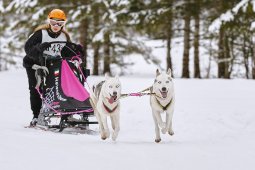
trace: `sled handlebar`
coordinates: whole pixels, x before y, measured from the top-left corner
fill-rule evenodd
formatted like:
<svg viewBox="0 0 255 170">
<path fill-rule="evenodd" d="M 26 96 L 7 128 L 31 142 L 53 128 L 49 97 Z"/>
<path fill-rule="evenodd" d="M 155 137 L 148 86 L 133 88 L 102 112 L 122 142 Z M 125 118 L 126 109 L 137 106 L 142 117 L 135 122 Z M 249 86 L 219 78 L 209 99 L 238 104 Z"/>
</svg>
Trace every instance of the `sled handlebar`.
<svg viewBox="0 0 255 170">
<path fill-rule="evenodd" d="M 42 53 L 41 52 L 41 56 L 47 60 L 52 60 L 52 61 L 56 60 L 54 61 L 62 59 L 62 57 L 58 56 L 51 57 L 51 56 L 46 54 L 46 55 Z M 63 43 L 67 44 L 72 46 L 72 45 L 76 47 L 80 44 L 76 44 L 68 41 L 53 41 L 51 42 L 47 42 L 51 45 L 52 44 Z M 66 57 L 64 58 L 68 58 L 70 57 Z M 44 64 L 42 62 L 39 63 Z"/>
<path fill-rule="evenodd" d="M 53 41 L 48 43 L 50 44 L 63 43 L 71 44 L 72 45 L 76 45 L 77 47 L 78 44 L 67 41 Z"/>
</svg>

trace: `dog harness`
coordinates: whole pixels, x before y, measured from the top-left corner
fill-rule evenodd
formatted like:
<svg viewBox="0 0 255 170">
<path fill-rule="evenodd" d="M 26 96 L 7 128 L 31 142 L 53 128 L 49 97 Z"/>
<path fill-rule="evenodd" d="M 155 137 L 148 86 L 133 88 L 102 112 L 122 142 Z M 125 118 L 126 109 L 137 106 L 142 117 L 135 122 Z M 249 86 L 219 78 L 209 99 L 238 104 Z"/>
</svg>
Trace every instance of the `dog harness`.
<svg viewBox="0 0 255 170">
<path fill-rule="evenodd" d="M 155 98 L 159 106 L 165 111 L 167 110 L 170 105 L 172 101 L 172 97 L 169 103 L 165 106 L 162 106 L 161 104 L 155 96 Z"/>
<path fill-rule="evenodd" d="M 118 105 L 115 105 L 117 106 L 112 109 L 108 108 L 104 103 L 105 102 L 102 102 L 105 109 L 108 113 L 112 113 L 113 112 L 117 109 Z"/>
</svg>

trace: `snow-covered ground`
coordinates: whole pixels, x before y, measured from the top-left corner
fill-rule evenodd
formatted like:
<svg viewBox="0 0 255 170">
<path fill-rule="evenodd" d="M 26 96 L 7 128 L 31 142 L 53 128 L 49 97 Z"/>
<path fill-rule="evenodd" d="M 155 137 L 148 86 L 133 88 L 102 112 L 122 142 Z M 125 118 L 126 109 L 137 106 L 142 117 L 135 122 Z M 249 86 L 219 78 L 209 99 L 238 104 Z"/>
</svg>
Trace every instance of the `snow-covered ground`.
<svg viewBox="0 0 255 170">
<path fill-rule="evenodd" d="M 98 135 L 81 134 L 81 135 L 60 134 L 38 130 L 23 128 L 28 124 L 32 117 L 29 105 L 29 100 L 27 80 L 24 69 L 0 72 L 0 151 L 0 170 L 67 170 L 73 169 L 78 170 L 160 170 L 185 170 L 189 169 L 200 170 L 254 170 L 255 146 L 255 81 L 249 80 L 217 80 L 175 79 L 176 99 L 176 107 L 173 120 L 174 136 L 162 135 L 162 143 L 154 143 L 154 126 L 149 105 L 149 97 L 129 97 L 121 100 L 121 130 L 116 143 L 110 140 L 102 141 Z M 123 93 L 137 92 L 153 84 L 154 76 L 126 76 L 120 77 L 123 88 Z M 87 81 L 90 85 L 103 78 L 90 76 Z"/>
</svg>

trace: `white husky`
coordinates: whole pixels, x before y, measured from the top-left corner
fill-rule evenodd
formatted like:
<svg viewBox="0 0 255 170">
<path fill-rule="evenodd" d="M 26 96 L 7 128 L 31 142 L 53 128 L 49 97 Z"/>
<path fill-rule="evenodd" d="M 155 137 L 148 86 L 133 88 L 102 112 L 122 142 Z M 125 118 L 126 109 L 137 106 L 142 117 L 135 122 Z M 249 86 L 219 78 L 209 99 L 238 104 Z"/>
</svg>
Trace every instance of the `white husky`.
<svg viewBox="0 0 255 170">
<path fill-rule="evenodd" d="M 172 120 L 174 109 L 175 97 L 173 83 L 171 73 L 171 69 L 168 69 L 167 73 L 160 73 L 158 69 L 157 68 L 156 74 L 156 78 L 153 85 L 151 89 L 151 92 L 156 94 L 150 96 L 150 104 L 152 109 L 152 113 L 155 125 L 155 131 L 156 135 L 155 142 L 158 142 L 157 143 L 161 141 L 160 134 L 160 129 L 161 127 L 161 131 L 164 135 L 167 131 L 170 136 L 174 135 L 174 132 L 172 128 Z M 161 113 L 162 113 L 165 112 L 166 114 L 166 122 L 162 121 Z"/>
<path fill-rule="evenodd" d="M 114 140 L 115 141 L 118 135 L 120 129 L 119 120 L 120 108 L 120 104 L 119 100 L 121 95 L 121 85 L 118 76 L 112 77 L 107 76 L 109 75 L 105 75 L 105 81 L 103 81 L 93 86 L 93 94 L 91 95 L 92 105 L 99 124 L 100 131 L 101 135 L 101 138 L 104 140 L 110 136 L 110 132 L 108 126 L 107 119 L 108 115 L 111 119 L 111 123 L 113 131 L 112 134 L 112 140 Z"/>
</svg>

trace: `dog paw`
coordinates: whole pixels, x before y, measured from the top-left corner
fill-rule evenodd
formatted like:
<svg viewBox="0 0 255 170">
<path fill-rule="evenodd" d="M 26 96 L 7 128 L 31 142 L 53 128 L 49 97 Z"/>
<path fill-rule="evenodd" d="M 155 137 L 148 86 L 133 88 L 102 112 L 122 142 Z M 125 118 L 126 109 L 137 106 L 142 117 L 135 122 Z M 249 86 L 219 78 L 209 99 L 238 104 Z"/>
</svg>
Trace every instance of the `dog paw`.
<svg viewBox="0 0 255 170">
<path fill-rule="evenodd" d="M 101 136 L 102 141 L 103 140 L 106 140 L 106 136 Z"/>
<path fill-rule="evenodd" d="M 161 131 L 163 134 L 166 134 L 167 130 L 166 128 L 162 128 Z"/>
<path fill-rule="evenodd" d="M 117 137 L 118 136 L 112 136 L 112 140 L 115 141 L 116 141 Z"/>
<path fill-rule="evenodd" d="M 174 131 L 173 130 L 169 130 L 168 133 L 171 137 L 172 136 L 174 135 Z"/>
<path fill-rule="evenodd" d="M 112 140 L 115 141 L 116 141 L 118 134 L 113 132 L 112 135 Z"/>
<path fill-rule="evenodd" d="M 162 140 L 159 138 L 154 140 L 156 141 L 154 142 L 158 143 Z"/>
<path fill-rule="evenodd" d="M 105 133 L 106 138 L 109 138 L 110 134 L 109 130 L 106 130 Z"/>
<path fill-rule="evenodd" d="M 108 138 L 105 131 L 102 131 L 101 134 L 101 139 L 104 140 Z"/>
</svg>

